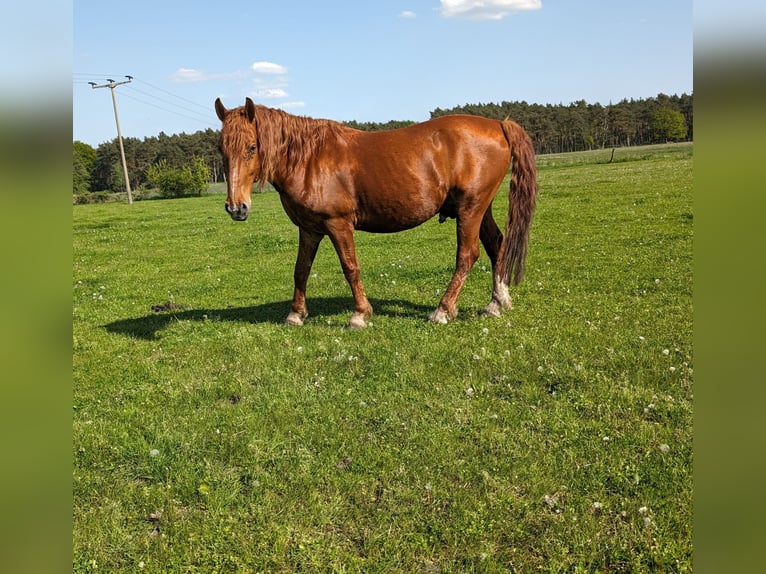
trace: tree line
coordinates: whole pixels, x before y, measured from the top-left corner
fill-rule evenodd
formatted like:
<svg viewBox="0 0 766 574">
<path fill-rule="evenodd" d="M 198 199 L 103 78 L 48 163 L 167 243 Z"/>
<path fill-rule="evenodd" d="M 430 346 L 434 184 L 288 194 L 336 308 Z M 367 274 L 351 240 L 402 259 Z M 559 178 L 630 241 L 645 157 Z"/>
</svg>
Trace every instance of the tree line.
<svg viewBox="0 0 766 574">
<path fill-rule="evenodd" d="M 583 100 L 567 104 L 530 104 L 522 101 L 464 105 L 448 109 L 437 108 L 430 113 L 431 118 L 457 113 L 476 115 L 497 119 L 511 118 L 528 130 L 538 154 L 557 153 L 603 148 L 643 145 L 671 141 L 693 141 L 693 95 L 659 95 L 653 98 L 622 101 L 614 105 L 588 104 Z M 160 165 L 175 169 L 184 169 L 195 163 L 206 165 L 209 183 L 223 182 L 225 178 L 221 156 L 218 148 L 219 130 L 207 129 L 196 133 L 168 135 L 161 131 L 158 136 L 143 138 L 123 138 L 129 177 L 132 189 L 141 190 L 153 186 L 149 178 L 153 166 Z M 94 147 L 76 140 L 73 145 L 73 193 L 80 196 L 94 192 L 119 192 L 125 189 L 117 138 Z M 395 120 L 383 123 L 346 121 L 349 127 L 370 131 L 403 127 L 415 122 Z"/>
<path fill-rule="evenodd" d="M 431 118 L 457 113 L 476 115 L 497 119 L 512 118 L 529 132 L 537 154 L 570 152 L 601 148 L 608 148 L 643 145 L 673 141 L 693 141 L 693 95 L 671 96 L 660 94 L 654 98 L 635 100 L 624 100 L 614 105 L 588 104 L 583 100 L 566 105 L 551 105 L 529 104 L 525 102 L 506 102 L 486 104 L 472 104 L 444 110 L 438 108 L 431 113 Z"/>
</svg>

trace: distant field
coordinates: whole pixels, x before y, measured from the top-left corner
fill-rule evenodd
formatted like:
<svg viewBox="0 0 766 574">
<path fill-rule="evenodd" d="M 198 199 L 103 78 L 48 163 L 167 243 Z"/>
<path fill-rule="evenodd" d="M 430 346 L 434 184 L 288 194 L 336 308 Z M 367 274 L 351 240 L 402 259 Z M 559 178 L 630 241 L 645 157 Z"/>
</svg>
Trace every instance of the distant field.
<svg viewBox="0 0 766 574">
<path fill-rule="evenodd" d="M 302 329 L 281 325 L 289 309 L 297 235 L 273 192 L 254 195 L 251 220 L 235 224 L 223 211 L 223 196 L 73 207 L 73 492 L 73 572 L 651 572 L 692 572 L 692 426 L 693 402 L 692 293 L 692 145 L 617 149 L 610 164 L 611 150 L 539 157 L 540 195 L 524 283 L 511 290 L 515 307 L 498 321 L 478 317 L 492 291 L 488 258 L 483 252 L 461 295 L 459 318 L 445 326 L 426 322 L 451 276 L 454 263 L 454 221 L 432 222 L 398 235 L 357 234 L 363 281 L 376 313 L 368 330 L 344 330 L 353 307 L 350 292 L 329 241 L 322 243 L 308 286 L 309 317 Z M 494 204 L 499 222 L 507 203 L 507 180 Z"/>
</svg>

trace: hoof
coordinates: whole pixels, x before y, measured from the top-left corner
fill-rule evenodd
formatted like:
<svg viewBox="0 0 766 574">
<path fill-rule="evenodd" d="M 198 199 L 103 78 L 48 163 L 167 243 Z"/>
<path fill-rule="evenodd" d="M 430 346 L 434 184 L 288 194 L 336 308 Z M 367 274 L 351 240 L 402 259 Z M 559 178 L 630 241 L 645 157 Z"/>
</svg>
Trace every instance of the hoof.
<svg viewBox="0 0 766 574">
<path fill-rule="evenodd" d="M 362 329 L 367 327 L 367 323 L 365 319 L 364 315 L 355 313 L 351 318 L 346 328 L 350 330 L 355 330 Z"/>
<path fill-rule="evenodd" d="M 484 308 L 480 314 L 481 316 L 493 318 L 497 318 L 501 316 L 501 311 L 498 304 L 493 301 L 488 305 Z"/>
<path fill-rule="evenodd" d="M 457 314 L 450 314 L 444 311 L 440 308 L 438 308 L 429 316 L 429 321 L 436 324 L 447 324 Z"/>
<path fill-rule="evenodd" d="M 495 287 L 491 301 L 482 311 L 482 315 L 490 317 L 500 317 L 504 311 L 512 308 L 512 300 L 509 294 L 507 285 L 498 278 L 495 278 Z"/>
<path fill-rule="evenodd" d="M 509 309 L 510 305 L 506 306 L 499 303 L 494 299 L 482 310 L 481 315 L 486 317 L 497 318 L 501 316 L 504 310 Z"/>
<path fill-rule="evenodd" d="M 285 324 L 289 326 L 303 326 L 303 319 L 300 314 L 294 312 L 290 312 L 285 321 Z"/>
</svg>

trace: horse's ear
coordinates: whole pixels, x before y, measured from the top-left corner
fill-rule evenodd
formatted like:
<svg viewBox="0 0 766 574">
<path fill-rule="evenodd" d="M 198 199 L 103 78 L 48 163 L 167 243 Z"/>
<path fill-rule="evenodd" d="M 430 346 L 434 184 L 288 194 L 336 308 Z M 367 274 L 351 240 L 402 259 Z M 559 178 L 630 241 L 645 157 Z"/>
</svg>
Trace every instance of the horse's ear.
<svg viewBox="0 0 766 574">
<path fill-rule="evenodd" d="M 245 108 L 247 117 L 250 122 L 252 122 L 255 116 L 255 105 L 251 98 L 246 97 Z"/>
<path fill-rule="evenodd" d="M 219 119 L 223 122 L 226 115 L 227 111 L 225 107 L 221 101 L 218 97 L 215 101 L 215 107 L 216 113 Z"/>
</svg>

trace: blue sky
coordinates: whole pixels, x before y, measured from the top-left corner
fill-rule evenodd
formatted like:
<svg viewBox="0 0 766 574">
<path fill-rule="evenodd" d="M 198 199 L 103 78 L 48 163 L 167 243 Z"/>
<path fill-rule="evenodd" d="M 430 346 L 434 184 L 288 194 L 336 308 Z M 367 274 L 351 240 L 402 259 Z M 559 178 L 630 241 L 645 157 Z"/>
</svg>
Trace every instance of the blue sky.
<svg viewBox="0 0 766 574">
<path fill-rule="evenodd" d="M 116 136 L 112 104 L 108 89 L 91 89 L 88 83 L 134 76 L 133 83 L 116 88 L 122 135 L 140 138 L 220 127 L 212 103 L 220 96 L 228 108 L 242 104 L 247 95 L 259 103 L 301 115 L 358 121 L 427 120 L 431 110 L 465 104 L 523 100 L 531 103 L 610 102 L 693 91 L 693 4 L 691 0 L 616 1 L 612 0 L 390 0 L 372 1 L 346 0 L 225 0 L 204 4 L 167 0 L 119 2 L 80 0 L 74 1 L 72 69 L 73 138 L 95 146 Z"/>
</svg>

